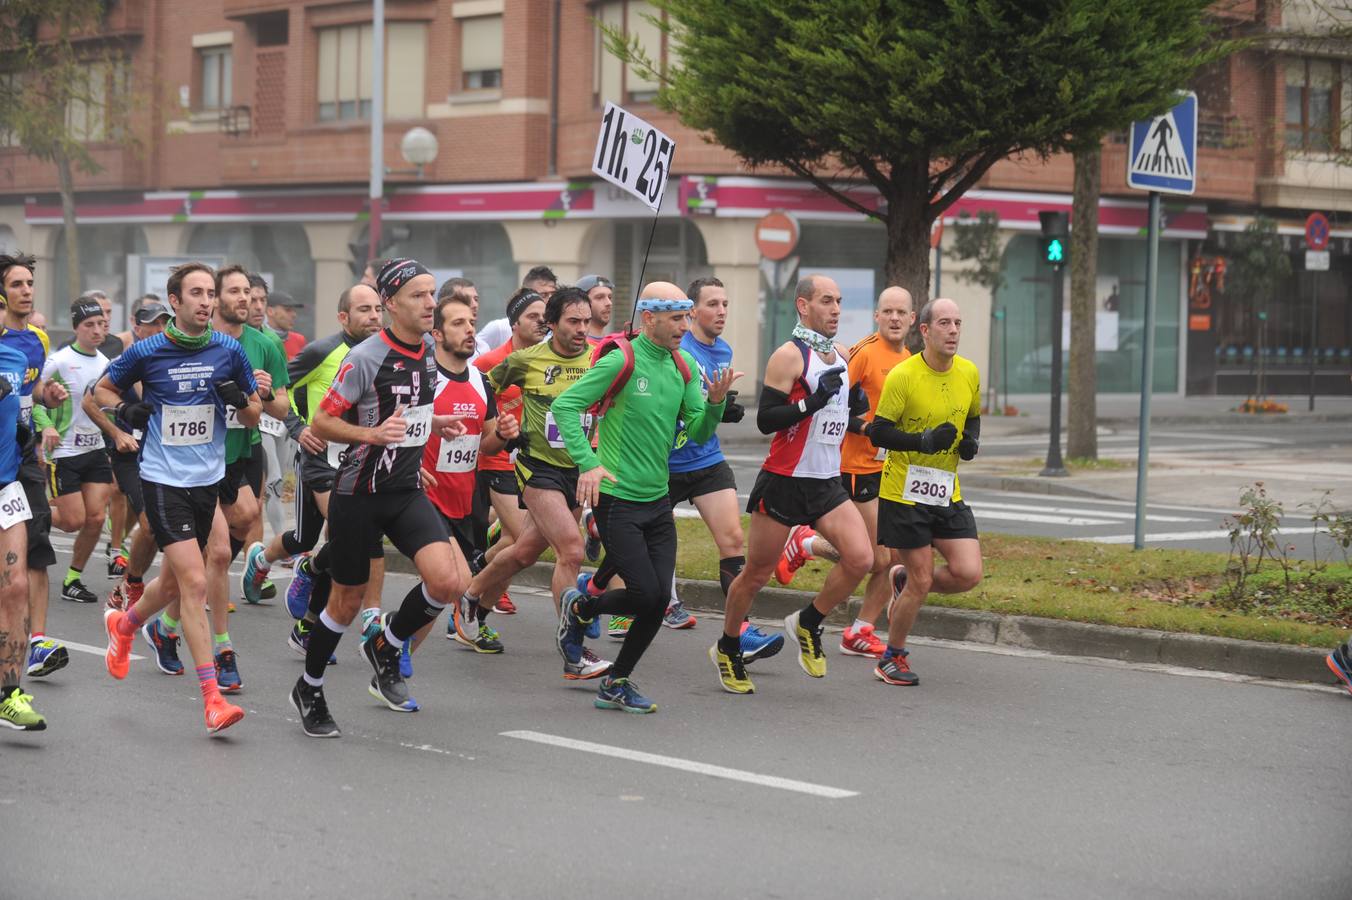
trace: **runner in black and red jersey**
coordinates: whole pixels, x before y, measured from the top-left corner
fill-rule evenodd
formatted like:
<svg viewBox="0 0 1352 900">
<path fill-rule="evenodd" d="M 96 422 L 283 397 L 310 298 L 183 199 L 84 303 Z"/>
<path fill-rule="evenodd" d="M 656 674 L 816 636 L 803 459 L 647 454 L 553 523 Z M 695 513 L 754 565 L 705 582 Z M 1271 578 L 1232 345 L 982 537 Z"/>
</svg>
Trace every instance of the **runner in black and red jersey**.
<svg viewBox="0 0 1352 900">
<path fill-rule="evenodd" d="M 435 306 L 435 279 L 422 264 L 407 258 L 388 261 L 378 275 L 378 289 L 392 324 L 352 349 L 343 362 L 311 425 L 320 439 L 345 445 L 330 501 L 330 520 L 342 522 L 330 539 L 332 593 L 309 639 L 304 672 L 289 697 L 301 717 L 303 730 L 311 737 L 333 737 L 339 734 L 321 689 L 329 659 L 360 606 L 370 570 L 369 546 L 380 535 L 388 536 L 395 547 L 412 560 L 423 581 L 408 593 L 397 611 L 382 617 L 383 630 L 362 643 L 363 654 L 374 670 L 369 691 L 394 711 L 417 711 L 400 671 L 400 658 L 405 642 L 430 623 L 464 589 L 443 520 L 425 493 L 420 474 L 424 446 L 434 429 L 447 439 L 459 437 L 465 430 L 458 417 L 434 414 L 437 373 L 430 332 Z"/>
<path fill-rule="evenodd" d="M 432 332 L 438 375 L 434 413 L 463 416 L 466 434 L 449 441 L 433 433 L 424 450 L 423 469 L 436 481 L 428 486 L 428 495 L 444 519 L 451 536 L 462 581 L 470 582 L 468 561 L 475 553 L 478 528 L 474 518 L 474 507 L 477 465 L 480 454 L 495 453 L 520 433 L 516 419 L 509 415 L 498 417 L 494 391 L 482 372 L 468 363 L 475 350 L 475 320 L 472 306 L 467 297 L 453 294 L 438 300 Z M 504 650 L 495 630 L 486 623 L 488 609 L 480 606 L 475 621 L 448 621 L 447 636 L 481 653 L 500 653 Z"/>
</svg>

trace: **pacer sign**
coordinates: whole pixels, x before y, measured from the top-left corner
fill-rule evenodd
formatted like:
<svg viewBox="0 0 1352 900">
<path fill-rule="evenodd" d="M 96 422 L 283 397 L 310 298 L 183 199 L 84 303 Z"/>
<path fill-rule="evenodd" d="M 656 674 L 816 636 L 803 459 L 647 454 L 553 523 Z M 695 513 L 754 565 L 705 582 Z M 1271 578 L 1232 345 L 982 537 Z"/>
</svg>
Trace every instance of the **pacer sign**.
<svg viewBox="0 0 1352 900">
<path fill-rule="evenodd" d="M 650 124 L 608 101 L 601 122 L 592 170 L 597 175 L 638 198 L 655 211 L 659 209 L 669 175 L 674 153 L 674 141 Z"/>
</svg>

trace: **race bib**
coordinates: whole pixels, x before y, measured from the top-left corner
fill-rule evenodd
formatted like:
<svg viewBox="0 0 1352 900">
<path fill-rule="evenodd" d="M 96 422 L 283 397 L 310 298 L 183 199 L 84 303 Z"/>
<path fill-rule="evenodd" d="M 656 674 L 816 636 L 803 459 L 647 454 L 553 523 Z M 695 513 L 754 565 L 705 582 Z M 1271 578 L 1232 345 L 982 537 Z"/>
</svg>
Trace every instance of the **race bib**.
<svg viewBox="0 0 1352 900">
<path fill-rule="evenodd" d="M 336 470 L 340 467 L 343 452 L 347 449 L 348 445 L 334 442 L 327 442 L 326 460 L 331 467 Z"/>
<path fill-rule="evenodd" d="M 834 402 L 829 404 L 814 415 L 812 421 L 812 433 L 810 438 L 811 442 L 827 445 L 837 446 L 841 444 L 847 429 L 849 415 L 848 410 L 843 404 Z"/>
<path fill-rule="evenodd" d="M 406 437 L 396 445 L 401 448 L 420 447 L 425 445 L 430 435 L 433 411 L 433 406 L 428 404 L 404 409 L 402 415 L 406 422 Z"/>
<path fill-rule="evenodd" d="M 267 414 L 263 414 L 260 420 L 259 427 L 262 432 L 274 436 L 281 436 L 286 434 L 285 424 L 280 420 Z"/>
<path fill-rule="evenodd" d="M 467 434 L 451 440 L 442 439 L 436 465 L 436 472 L 461 473 L 472 471 L 476 468 L 479 444 L 482 436 L 478 434 Z"/>
<path fill-rule="evenodd" d="M 910 465 L 907 470 L 902 499 L 924 505 L 946 507 L 950 505 L 955 482 L 955 473 L 944 469 L 915 465 Z"/>
<path fill-rule="evenodd" d="M 214 405 L 201 405 L 179 406 L 166 404 L 162 406 L 161 443 L 167 446 L 192 446 L 212 443 L 214 435 L 214 421 L 215 409 Z"/>
<path fill-rule="evenodd" d="M 31 395 L 20 397 L 20 419 L 23 424 L 31 426 L 32 422 L 33 406 L 33 399 Z"/>
<path fill-rule="evenodd" d="M 562 450 L 566 446 L 558 427 L 552 411 L 546 411 L 546 440 L 549 447 Z M 583 433 L 587 435 L 592 423 L 592 415 L 584 412 L 580 414 L 580 422 Z"/>
<path fill-rule="evenodd" d="M 75 449 L 87 450 L 100 448 L 104 446 L 103 434 L 98 428 L 78 427 L 74 429 L 73 440 L 73 445 Z"/>
<path fill-rule="evenodd" d="M 142 429 L 133 429 L 131 433 L 133 438 L 139 443 L 144 437 L 144 433 Z"/>
<path fill-rule="evenodd" d="M 237 430 L 244 429 L 247 427 L 238 421 L 238 408 L 227 405 L 225 409 L 226 426 L 228 430 Z"/>
<path fill-rule="evenodd" d="M 877 461 L 885 461 L 888 452 L 886 448 L 878 447 L 874 459 Z"/>
<path fill-rule="evenodd" d="M 18 523 L 32 518 L 31 510 L 20 482 L 16 481 L 10 484 L 0 491 L 0 530 L 6 530 Z"/>
</svg>

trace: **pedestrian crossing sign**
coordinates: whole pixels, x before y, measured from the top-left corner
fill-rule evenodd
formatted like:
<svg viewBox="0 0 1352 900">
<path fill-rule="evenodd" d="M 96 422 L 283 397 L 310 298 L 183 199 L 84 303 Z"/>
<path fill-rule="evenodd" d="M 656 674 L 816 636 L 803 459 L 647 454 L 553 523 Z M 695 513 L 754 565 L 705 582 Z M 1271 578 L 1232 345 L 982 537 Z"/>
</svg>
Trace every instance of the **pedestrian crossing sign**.
<svg viewBox="0 0 1352 900">
<path fill-rule="evenodd" d="M 1165 113 L 1152 119 L 1134 122 L 1131 129 L 1127 179 L 1128 187 L 1162 193 L 1194 194 L 1196 182 L 1197 96 L 1189 91 L 1180 103 Z"/>
</svg>

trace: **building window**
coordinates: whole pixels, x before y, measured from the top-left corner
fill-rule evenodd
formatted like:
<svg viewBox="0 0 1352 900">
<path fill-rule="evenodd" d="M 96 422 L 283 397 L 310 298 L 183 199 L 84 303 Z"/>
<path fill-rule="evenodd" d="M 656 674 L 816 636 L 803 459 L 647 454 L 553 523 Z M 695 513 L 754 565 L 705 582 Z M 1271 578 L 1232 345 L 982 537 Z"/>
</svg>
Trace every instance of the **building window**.
<svg viewBox="0 0 1352 900">
<path fill-rule="evenodd" d="M 648 59 L 655 63 L 661 72 L 666 69 L 674 49 L 654 20 L 662 20 L 663 14 L 649 0 L 607 0 L 596 6 L 596 18 L 599 24 L 621 31 L 637 40 Z M 657 81 L 645 78 L 631 66 L 624 64 L 606 49 L 605 36 L 598 25 L 594 50 L 594 102 L 599 106 L 608 100 L 622 104 L 655 102 L 659 86 Z"/>
<path fill-rule="evenodd" d="M 121 62 L 107 63 L 84 63 L 72 85 L 72 91 L 66 110 L 67 133 L 76 140 L 83 142 L 95 142 L 117 137 L 121 129 L 116 123 L 122 117 L 113 115 L 114 124 L 110 126 L 109 106 L 118 104 L 126 95 L 129 73 L 127 65 Z"/>
<path fill-rule="evenodd" d="M 9 96 L 17 96 L 22 89 L 23 75 L 17 72 L 0 73 L 0 95 Z M 0 147 L 9 148 L 15 148 L 21 146 L 17 132 L 9 128 L 0 128 Z"/>
<path fill-rule="evenodd" d="M 1285 135 L 1288 149 L 1317 153 L 1328 153 L 1339 149 L 1346 144 L 1341 125 L 1343 98 L 1342 65 L 1336 60 L 1310 58 L 1287 60 L 1285 76 Z"/>
<path fill-rule="evenodd" d="M 371 72 L 372 28 L 370 24 L 318 29 L 317 117 L 321 121 L 370 119 L 371 111 L 372 81 Z M 424 109 L 424 83 L 426 48 L 426 26 L 421 23 L 394 22 L 386 25 L 385 81 L 386 119 L 422 117 Z"/>
<path fill-rule="evenodd" d="M 462 89 L 468 91 L 501 88 L 503 60 L 503 31 L 501 15 L 491 15 L 460 19 Z"/>
<path fill-rule="evenodd" d="M 230 46 L 204 48 L 199 50 L 201 86 L 199 108 L 203 110 L 214 110 L 232 107 L 232 55 Z"/>
</svg>

